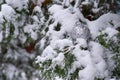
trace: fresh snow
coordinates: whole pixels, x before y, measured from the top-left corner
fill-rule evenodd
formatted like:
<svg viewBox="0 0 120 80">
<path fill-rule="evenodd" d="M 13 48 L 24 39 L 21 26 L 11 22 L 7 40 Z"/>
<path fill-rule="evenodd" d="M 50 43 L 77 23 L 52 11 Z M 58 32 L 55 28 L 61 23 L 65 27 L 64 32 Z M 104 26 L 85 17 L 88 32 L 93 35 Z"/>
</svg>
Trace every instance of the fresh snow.
<svg viewBox="0 0 120 80">
<path fill-rule="evenodd" d="M 94 21 L 88 21 L 87 19 L 88 27 L 89 28 L 92 35 L 92 38 L 94 39 L 99 35 L 99 31 L 100 33 L 101 31 L 107 29 L 105 28 L 110 27 L 115 29 L 116 28 L 120 26 L 118 26 L 120 23 L 119 24 L 120 20 L 120 15 L 115 14 L 111 13 L 108 13 L 101 16 L 101 17 Z M 108 29 L 109 29 L 110 28 L 108 28 Z"/>
<path fill-rule="evenodd" d="M 44 36 L 40 41 L 40 47 L 41 51 L 43 49 L 41 52 L 41 55 L 37 56 L 35 63 L 40 63 L 39 66 L 42 67 L 42 63 L 46 61 L 51 60 L 52 62 L 49 68 L 55 68 L 55 66 L 60 66 L 63 70 L 65 66 L 65 56 L 66 54 L 70 54 L 74 56 L 75 58 L 74 62 L 73 62 L 71 67 L 68 72 L 67 78 L 69 77 L 71 73 L 75 73 L 76 69 L 80 69 L 78 73 L 78 80 L 95 80 L 95 78 L 99 78 L 107 80 L 117 80 L 115 79 L 111 79 L 110 75 L 115 66 L 114 62 L 111 57 L 113 56 L 112 52 L 107 49 L 97 42 L 96 39 L 101 33 L 106 34 L 104 33 L 108 34 L 107 38 L 111 38 L 119 32 L 115 29 L 120 26 L 120 15 L 109 13 L 103 15 L 96 20 L 92 21 L 85 19 L 81 12 L 79 8 L 77 8 L 78 4 L 79 4 L 79 0 L 76 0 L 76 3 L 74 7 L 70 6 L 70 2 L 74 1 L 72 0 L 63 0 L 62 5 L 55 4 L 49 7 L 48 11 L 50 16 L 48 20 L 44 26 L 45 28 L 47 27 L 50 29 L 47 31 L 42 31 Z M 16 29 L 26 21 L 22 20 L 21 23 L 15 23 L 15 15 L 20 17 L 20 16 L 16 14 L 15 9 L 18 11 L 22 11 L 22 10 L 26 9 L 28 0 L 5 0 L 6 4 L 1 5 L 0 18 L 0 23 L 4 22 L 3 17 L 9 21 L 10 21 L 14 22 L 15 30 L 15 34 L 17 37 L 18 33 L 18 29 Z M 33 24 L 27 24 L 26 26 L 22 26 L 24 32 L 29 34 L 30 35 L 32 39 L 36 40 L 39 38 L 38 37 L 37 33 L 39 29 L 38 25 L 41 25 L 44 20 L 42 11 L 41 7 L 44 0 L 31 0 L 35 3 L 38 2 L 36 7 L 34 8 L 33 12 L 36 13 L 36 11 L 39 15 L 39 17 L 36 15 L 32 16 L 32 19 L 36 22 Z M 4 71 L 9 77 L 11 80 L 17 68 L 12 65 L 8 65 L 7 70 L 8 72 Z M 16 51 L 14 51 L 15 55 L 10 54 L 6 55 L 5 54 L 5 58 L 14 57 L 17 61 L 18 57 L 23 57 Z M 20 38 L 21 42 L 24 43 L 27 39 L 24 34 L 20 34 L 18 38 Z M 94 8 L 95 6 L 94 12 L 98 12 L 99 11 L 98 7 L 98 3 L 94 1 Z M 3 34 L 2 29 L 0 26 L 0 43 L 3 39 Z M 85 0 L 80 4 L 87 5 L 85 4 L 90 4 L 89 0 Z M 64 80 L 56 74 L 54 78 L 56 79 L 54 80 Z M 22 76 L 23 80 L 28 80 L 26 79 L 26 75 L 23 71 L 21 75 Z M 55 28 L 59 23 L 60 30 L 55 30 Z M 8 49 L 8 53 L 12 53 L 13 51 Z M 26 51 L 21 50 L 21 54 Z M 6 35 L 9 33 L 6 29 Z M 24 56 L 28 56 L 26 52 Z M 54 21 L 52 22 L 49 24 L 50 21 Z M 69 8 L 64 8 L 66 6 Z M 27 61 L 26 57 L 24 59 Z M 40 15 L 41 16 L 43 17 L 41 19 Z M 38 80 L 37 77 L 36 80 Z M 17 71 L 16 74 L 18 73 Z"/>
<path fill-rule="evenodd" d="M 26 8 L 28 0 L 5 0 L 7 4 L 13 7 L 14 8 L 15 8 L 20 11 L 23 9 L 26 9 L 27 7 Z"/>
<path fill-rule="evenodd" d="M 107 28 L 102 32 L 108 34 L 108 37 L 111 38 L 117 34 L 118 34 L 118 31 L 113 28 L 109 27 Z"/>
<path fill-rule="evenodd" d="M 3 4 L 1 8 L 2 15 L 8 20 L 10 20 L 14 17 L 15 13 L 14 9 L 10 6 L 7 4 Z"/>
<path fill-rule="evenodd" d="M 111 77 L 108 75 L 111 75 L 109 71 L 113 69 L 114 65 L 114 61 L 112 60 L 110 56 L 112 56 L 111 52 L 107 51 L 104 47 L 97 42 L 89 40 L 90 39 L 85 36 L 92 36 L 90 37 L 94 40 L 98 35 L 99 37 L 100 32 L 103 31 L 108 34 L 109 37 L 111 37 L 118 33 L 119 32 L 115 30 L 116 26 L 120 20 L 120 16 L 110 13 L 105 14 L 96 20 L 94 21 L 90 21 L 86 19 L 84 19 L 83 14 L 82 16 L 80 11 L 76 8 L 68 7 L 70 8 L 64 9 L 63 8 L 63 7 L 55 4 L 49 8 L 49 11 L 51 15 L 50 19 L 52 20 L 53 18 L 53 23 L 49 25 L 49 30 L 46 35 L 50 37 L 50 41 L 48 46 L 46 47 L 42 53 L 42 55 L 37 57 L 38 60 L 36 61 L 44 63 L 46 60 L 52 60 L 52 65 L 59 65 L 59 66 L 63 65 L 62 67 L 64 67 L 64 60 L 65 56 L 63 55 L 67 53 L 58 53 L 56 50 L 64 51 L 64 49 L 67 45 L 68 49 L 68 51 L 71 51 L 74 56 L 75 56 L 76 60 L 75 62 L 74 60 L 72 67 L 68 72 L 68 77 L 70 76 L 69 74 L 74 72 L 77 68 L 82 68 L 82 70 L 79 70 L 79 76 L 78 80 L 95 80 L 95 78 L 104 78 L 108 80 Z M 61 28 L 60 31 L 55 31 L 54 28 L 58 23 L 61 24 Z M 69 36 L 68 38 L 64 38 L 63 36 L 66 32 Z M 83 26 L 82 22 L 86 23 L 87 23 L 86 26 Z M 108 58 L 108 61 L 112 61 L 108 63 L 105 59 L 106 58 Z M 82 48 L 88 48 L 88 50 L 82 50 Z M 83 21 L 80 23 L 76 23 L 80 20 L 82 20 Z M 88 29 L 85 33 L 84 28 Z M 56 77 L 57 80 L 60 80 L 58 79 L 60 78 Z M 72 31 L 75 33 L 74 35 L 73 35 Z M 79 34 L 80 32 L 80 36 L 78 36 Z M 74 40 L 71 39 L 75 39 L 75 43 Z M 41 41 L 44 42 L 44 40 Z M 79 26 L 76 25 L 78 24 Z M 77 26 L 78 28 L 75 27 Z M 77 33 L 74 32 L 79 32 Z M 107 67 L 110 66 L 112 67 Z M 90 29 L 90 33 L 89 31 Z M 74 30 L 75 29 L 77 30 Z"/>
<path fill-rule="evenodd" d="M 36 25 L 28 25 L 24 27 L 24 32 L 25 32 L 31 35 L 31 38 L 35 40 L 37 39 L 37 35 L 36 32 L 37 28 Z"/>
<path fill-rule="evenodd" d="M 84 19 L 82 15 L 79 10 L 74 9 L 76 10 L 72 9 L 74 8 L 63 9 L 63 7 L 59 5 L 53 5 L 53 6 L 49 8 L 49 12 L 54 15 L 52 16 L 55 20 L 54 24 L 50 25 L 50 31 L 49 33 L 53 34 L 59 37 L 59 36 L 61 33 L 65 33 L 65 31 L 69 33 L 72 31 L 73 27 L 75 27 L 76 22 L 79 22 L 79 18 L 80 20 L 84 20 Z M 53 27 L 54 26 L 58 24 L 56 23 L 58 23 L 62 24 L 61 29 L 61 31 L 57 32 L 52 30 L 51 32 L 51 30 Z"/>
</svg>

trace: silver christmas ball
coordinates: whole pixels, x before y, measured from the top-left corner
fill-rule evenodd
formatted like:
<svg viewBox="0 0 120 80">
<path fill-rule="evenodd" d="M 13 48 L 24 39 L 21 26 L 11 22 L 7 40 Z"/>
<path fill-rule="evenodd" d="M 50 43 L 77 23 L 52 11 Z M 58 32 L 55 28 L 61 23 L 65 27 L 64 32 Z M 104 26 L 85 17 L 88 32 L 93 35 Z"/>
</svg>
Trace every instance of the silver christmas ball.
<svg viewBox="0 0 120 80">
<path fill-rule="evenodd" d="M 75 40 L 78 38 L 82 38 L 86 40 L 88 40 L 90 37 L 90 32 L 88 28 L 88 27 L 83 24 L 79 22 L 78 22 L 75 24 L 75 28 L 74 26 L 71 32 L 71 38 Z"/>
</svg>

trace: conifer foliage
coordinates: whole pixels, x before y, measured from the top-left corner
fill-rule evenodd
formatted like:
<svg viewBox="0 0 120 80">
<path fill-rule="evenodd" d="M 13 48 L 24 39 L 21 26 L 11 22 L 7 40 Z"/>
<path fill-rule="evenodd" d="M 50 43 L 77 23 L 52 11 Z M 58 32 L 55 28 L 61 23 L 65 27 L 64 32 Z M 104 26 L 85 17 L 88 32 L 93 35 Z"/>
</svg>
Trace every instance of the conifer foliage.
<svg viewBox="0 0 120 80">
<path fill-rule="evenodd" d="M 119 58 L 120 54 L 120 24 L 119 5 L 120 4 L 119 0 L 0 0 L 0 80 L 120 80 L 120 60 Z"/>
<path fill-rule="evenodd" d="M 0 14 L 0 80 L 31 80 L 40 79 L 39 72 L 32 66 L 34 59 L 37 54 L 35 51 L 35 45 L 37 41 L 40 37 L 40 30 L 41 30 L 44 19 L 41 9 L 37 6 L 35 6 L 31 14 L 30 9 L 30 1 L 26 0 L 0 0 L 1 1 L 0 6 L 1 9 Z"/>
</svg>

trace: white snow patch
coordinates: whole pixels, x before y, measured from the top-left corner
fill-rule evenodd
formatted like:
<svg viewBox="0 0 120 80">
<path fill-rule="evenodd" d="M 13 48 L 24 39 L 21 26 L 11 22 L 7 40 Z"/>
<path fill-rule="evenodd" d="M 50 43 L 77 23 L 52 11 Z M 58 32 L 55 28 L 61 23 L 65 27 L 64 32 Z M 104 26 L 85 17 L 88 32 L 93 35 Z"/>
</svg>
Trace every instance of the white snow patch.
<svg viewBox="0 0 120 80">
<path fill-rule="evenodd" d="M 120 23 L 119 24 L 120 20 L 120 15 L 109 13 L 102 15 L 101 17 L 94 21 L 88 21 L 87 19 L 88 26 L 92 35 L 93 40 L 94 39 L 98 36 L 99 32 L 107 28 L 107 27 L 116 28 L 120 26 L 118 26 Z"/>
<path fill-rule="evenodd" d="M 76 41 L 76 43 L 80 46 L 84 48 L 87 47 L 87 43 L 85 39 L 81 38 L 77 38 Z"/>
<path fill-rule="evenodd" d="M 55 77 L 55 80 L 63 80 L 63 79 L 59 77 Z"/>
<path fill-rule="evenodd" d="M 0 42 L 1 42 L 3 38 L 3 34 L 1 30 L 0 32 Z"/>
<path fill-rule="evenodd" d="M 53 49 L 51 46 L 47 46 L 49 47 L 46 47 L 41 56 L 41 57 L 45 57 L 48 61 L 48 59 L 53 59 L 57 54 Z"/>
<path fill-rule="evenodd" d="M 9 20 L 13 19 L 14 15 L 16 14 L 13 8 L 10 6 L 6 4 L 3 4 L 1 8 L 2 15 L 7 19 Z"/>
<path fill-rule="evenodd" d="M 79 80 L 94 80 L 96 71 L 95 70 L 93 66 L 92 65 L 88 65 L 88 66 L 84 68 L 84 69 L 79 71 Z"/>
<path fill-rule="evenodd" d="M 94 42 L 90 42 L 91 52 L 91 57 L 92 59 L 94 64 L 97 71 L 96 76 L 100 78 L 104 78 L 109 76 L 107 75 L 110 73 L 106 73 L 107 69 L 107 65 L 103 57 L 105 57 L 105 55 L 104 48 L 98 43 Z"/>
<path fill-rule="evenodd" d="M 107 27 L 109 28 L 106 28 L 103 32 L 103 33 L 107 33 L 109 38 L 111 38 L 119 32 L 113 28 Z"/>
<path fill-rule="evenodd" d="M 13 7 L 13 8 L 17 8 L 17 10 L 21 10 L 20 11 L 25 8 L 27 7 L 28 1 L 29 0 L 5 0 L 7 4 Z"/>
<path fill-rule="evenodd" d="M 63 39 L 61 40 L 54 40 L 50 42 L 52 43 L 50 43 L 53 48 L 56 49 L 62 50 L 66 47 L 72 46 L 73 45 L 71 40 L 67 39 Z"/>
<path fill-rule="evenodd" d="M 24 27 L 24 32 L 25 32 L 29 33 L 34 40 L 38 39 L 37 38 L 37 32 L 36 34 L 37 27 L 34 25 L 28 25 Z"/>
<path fill-rule="evenodd" d="M 2 12 L 0 12 L 0 23 L 2 23 L 4 21 Z"/>
<path fill-rule="evenodd" d="M 65 64 L 64 66 L 64 60 L 65 56 L 64 58 L 64 53 L 59 53 L 58 56 L 53 59 L 52 60 L 52 64 L 55 65 L 61 66 L 61 68 L 64 68 Z"/>
<path fill-rule="evenodd" d="M 53 28 L 56 23 L 60 23 L 62 26 L 61 25 L 61 29 L 58 33 L 57 31 L 57 34 L 61 34 L 66 32 L 70 33 L 72 31 L 73 27 L 75 27 L 76 22 L 79 22 L 79 19 L 84 20 L 83 16 L 79 10 L 78 9 L 69 8 L 65 9 L 64 10 L 62 6 L 58 5 L 54 5 L 50 7 L 49 10 L 49 11 L 52 15 L 53 19 L 55 19 L 56 22 L 54 22 L 55 24 L 54 25 L 52 24 L 53 27 L 50 28 Z M 50 32 L 53 33 L 55 32 Z M 70 10 L 72 9 L 72 11 Z"/>
</svg>

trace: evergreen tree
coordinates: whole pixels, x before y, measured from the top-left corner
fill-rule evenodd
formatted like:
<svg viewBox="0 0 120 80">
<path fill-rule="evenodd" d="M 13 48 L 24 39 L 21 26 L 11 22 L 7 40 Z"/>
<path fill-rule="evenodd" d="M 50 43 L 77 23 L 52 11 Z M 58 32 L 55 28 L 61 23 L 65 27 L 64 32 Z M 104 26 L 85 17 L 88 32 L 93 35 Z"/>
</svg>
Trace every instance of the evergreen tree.
<svg viewBox="0 0 120 80">
<path fill-rule="evenodd" d="M 41 32 L 40 32 L 42 28 L 44 20 L 44 17 L 40 7 L 37 6 L 37 5 L 33 7 L 33 10 L 31 7 L 31 2 L 27 0 L 2 0 L 0 6 L 1 9 L 0 14 L 0 80 L 35 80 L 40 79 L 39 72 L 34 68 L 32 64 L 36 55 L 37 55 L 35 45 L 37 42 L 41 37 Z"/>
<path fill-rule="evenodd" d="M 120 15 L 115 14 L 119 12 L 119 0 L 0 0 L 0 80 L 119 80 L 120 70 L 120 58 L 119 60 L 120 52 L 120 29 L 119 23 L 120 21 Z"/>
<path fill-rule="evenodd" d="M 110 6 L 112 6 L 113 2 L 109 2 L 109 1 L 105 2 L 105 0 L 93 0 L 82 0 L 81 2 L 78 0 L 65 0 L 61 1 L 62 0 L 53 2 L 49 8 L 48 11 L 50 13 L 48 17 L 48 21 L 44 24 L 46 24 L 45 29 L 43 29 L 44 36 L 43 37 L 39 42 L 40 46 L 40 50 L 43 50 L 40 56 L 37 57 L 35 62 L 39 67 L 40 72 L 41 74 L 42 80 L 55 80 L 59 78 L 63 79 L 64 80 L 106 80 L 111 79 L 114 77 L 119 79 L 118 75 L 120 74 L 115 70 L 119 68 L 118 67 L 116 60 L 120 60 L 117 58 L 113 59 L 119 55 L 115 55 L 114 49 L 112 47 L 112 51 L 107 47 L 103 46 L 106 45 L 105 42 L 103 44 L 100 42 L 102 38 L 99 39 L 99 33 L 101 36 L 103 31 L 107 30 L 109 31 L 109 26 L 113 28 L 110 28 L 111 32 L 113 31 L 112 36 L 113 36 L 119 33 L 119 32 L 115 29 L 119 27 L 114 25 L 119 25 L 120 17 L 120 16 L 112 13 L 107 13 L 111 11 L 113 12 Z M 115 22 L 113 26 L 110 22 Z M 97 20 L 95 21 L 90 21 L 88 20 Z M 107 40 L 102 40 L 105 41 Z M 117 43 L 119 42 L 118 40 Z"/>
</svg>

